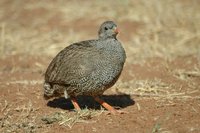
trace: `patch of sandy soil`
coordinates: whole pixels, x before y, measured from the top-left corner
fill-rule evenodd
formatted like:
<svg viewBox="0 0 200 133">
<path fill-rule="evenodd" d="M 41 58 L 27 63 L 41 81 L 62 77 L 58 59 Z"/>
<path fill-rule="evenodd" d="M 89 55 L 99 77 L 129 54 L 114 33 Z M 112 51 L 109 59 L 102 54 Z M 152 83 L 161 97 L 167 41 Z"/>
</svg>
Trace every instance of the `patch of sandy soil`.
<svg viewBox="0 0 200 133">
<path fill-rule="evenodd" d="M 123 72 L 120 78 L 120 81 L 127 82 L 133 79 L 136 80 L 144 80 L 159 79 L 168 84 L 173 84 L 177 88 L 182 87 L 174 91 L 178 93 L 195 91 L 192 93 L 188 93 L 187 97 L 176 97 L 169 99 L 157 96 L 127 94 L 117 91 L 115 86 L 105 92 L 104 96 L 101 97 L 115 107 L 127 112 L 126 114 L 114 115 L 109 115 L 107 111 L 103 110 L 103 112 L 96 116 L 86 118 L 86 120 L 76 123 L 71 127 L 64 125 L 59 125 L 58 121 L 48 124 L 43 121 L 43 116 L 50 116 L 58 112 L 64 112 L 69 115 L 73 116 L 77 115 L 73 109 L 73 107 L 69 99 L 59 98 L 52 99 L 46 102 L 43 98 L 42 82 L 43 84 L 43 74 L 46 67 L 51 59 L 50 58 L 28 57 L 21 55 L 16 56 L 11 56 L 0 60 L 1 65 L 0 82 L 1 93 L 0 94 L 0 131 L 4 132 L 72 132 L 82 133 L 83 132 L 99 132 L 97 133 L 124 132 L 129 133 L 136 132 L 140 133 L 145 132 L 191 132 L 195 133 L 200 132 L 200 114 L 199 116 L 200 108 L 200 101 L 199 97 L 194 97 L 200 95 L 199 88 L 199 77 L 189 76 L 187 80 L 180 79 L 174 75 L 172 71 L 179 69 L 191 70 L 196 63 L 197 63 L 195 58 L 191 56 L 182 58 L 178 58 L 173 61 L 169 62 L 156 58 L 151 59 L 143 65 L 133 64 L 126 64 Z M 87 108 L 93 112 L 102 110 L 102 108 L 90 98 L 86 97 L 79 97 L 78 100 L 82 109 Z M 188 83 L 193 83 L 193 87 Z M 189 63 L 184 64 L 189 60 Z M 171 91 L 169 87 L 169 92 Z"/>
</svg>

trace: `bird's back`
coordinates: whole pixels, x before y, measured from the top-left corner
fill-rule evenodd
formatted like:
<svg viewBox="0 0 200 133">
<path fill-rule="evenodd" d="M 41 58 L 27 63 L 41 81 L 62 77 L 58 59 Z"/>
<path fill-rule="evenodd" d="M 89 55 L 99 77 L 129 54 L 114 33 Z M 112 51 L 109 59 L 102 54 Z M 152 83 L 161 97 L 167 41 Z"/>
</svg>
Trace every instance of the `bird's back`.
<svg viewBox="0 0 200 133">
<path fill-rule="evenodd" d="M 45 74 L 45 82 L 49 83 L 52 85 L 61 85 L 65 87 L 69 94 L 76 95 L 93 95 L 101 93 L 106 89 L 114 84 L 120 74 L 124 64 L 126 56 L 124 50 L 121 45 L 117 40 L 113 39 L 108 39 L 106 40 L 95 40 L 85 41 L 73 44 L 69 46 L 64 49 L 53 59 L 48 68 Z"/>
</svg>

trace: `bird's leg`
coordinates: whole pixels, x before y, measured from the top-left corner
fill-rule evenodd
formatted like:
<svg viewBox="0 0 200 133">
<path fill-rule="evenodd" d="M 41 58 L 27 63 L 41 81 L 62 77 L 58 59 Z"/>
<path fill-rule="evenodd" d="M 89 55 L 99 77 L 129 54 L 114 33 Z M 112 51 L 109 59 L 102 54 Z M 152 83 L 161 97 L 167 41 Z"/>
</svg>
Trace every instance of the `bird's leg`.
<svg viewBox="0 0 200 133">
<path fill-rule="evenodd" d="M 80 108 L 77 101 L 75 97 L 72 97 L 70 98 L 73 105 L 75 109 L 79 111 L 80 110 L 82 109 Z"/>
<path fill-rule="evenodd" d="M 103 100 L 98 97 L 94 97 L 95 101 L 97 101 L 99 103 L 113 114 L 115 114 L 119 112 L 117 111 L 111 106 Z"/>
</svg>

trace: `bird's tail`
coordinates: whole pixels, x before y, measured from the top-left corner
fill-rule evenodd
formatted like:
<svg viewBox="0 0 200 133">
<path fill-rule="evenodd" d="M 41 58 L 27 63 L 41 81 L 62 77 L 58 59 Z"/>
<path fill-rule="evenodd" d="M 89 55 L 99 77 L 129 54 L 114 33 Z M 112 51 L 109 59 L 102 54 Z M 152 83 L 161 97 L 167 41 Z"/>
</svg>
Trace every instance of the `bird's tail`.
<svg viewBox="0 0 200 133">
<path fill-rule="evenodd" d="M 48 99 L 52 97 L 54 93 L 54 89 L 52 87 L 49 83 L 45 82 L 43 85 L 44 91 L 44 95 L 43 95 L 45 99 Z"/>
</svg>

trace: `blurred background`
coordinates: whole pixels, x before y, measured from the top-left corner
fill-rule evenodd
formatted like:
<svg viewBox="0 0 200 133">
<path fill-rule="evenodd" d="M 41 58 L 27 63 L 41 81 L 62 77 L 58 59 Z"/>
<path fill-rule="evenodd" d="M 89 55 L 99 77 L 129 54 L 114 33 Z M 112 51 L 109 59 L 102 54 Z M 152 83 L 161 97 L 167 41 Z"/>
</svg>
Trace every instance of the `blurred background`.
<svg viewBox="0 0 200 133">
<path fill-rule="evenodd" d="M 199 56 L 200 48 L 200 0 L 162 0 L 164 1 L 154 0 L 149 1 L 143 0 L 119 0 L 97 1 L 99 0 L 81 2 L 77 0 L 71 0 L 67 1 L 63 0 L 51 0 L 47 1 L 31 0 L 27 1 L 23 0 L 0 0 L 0 31 L 1 35 L 0 40 L 0 53 L 1 57 L 6 56 L 19 54 L 28 55 L 34 55 L 53 56 L 63 48 L 74 42 L 96 38 L 99 25 L 106 20 L 112 20 L 116 22 L 120 30 L 119 39 L 123 44 L 128 54 L 128 62 L 141 61 L 146 58 L 153 57 L 161 57 L 170 59 L 177 56 L 192 55 Z"/>
</svg>

